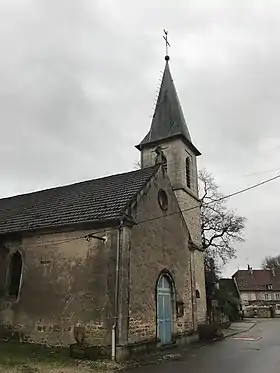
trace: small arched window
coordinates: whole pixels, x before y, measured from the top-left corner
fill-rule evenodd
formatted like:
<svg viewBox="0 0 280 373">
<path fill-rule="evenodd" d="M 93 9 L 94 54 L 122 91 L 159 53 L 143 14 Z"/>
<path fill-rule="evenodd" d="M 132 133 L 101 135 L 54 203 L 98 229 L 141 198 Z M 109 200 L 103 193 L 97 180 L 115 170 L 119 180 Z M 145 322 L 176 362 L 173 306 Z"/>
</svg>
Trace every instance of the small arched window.
<svg viewBox="0 0 280 373">
<path fill-rule="evenodd" d="M 186 159 L 186 179 L 187 187 L 190 188 L 191 188 L 191 166 L 190 159 L 188 156 Z"/>
<path fill-rule="evenodd" d="M 9 269 L 8 293 L 10 296 L 18 298 L 21 283 L 22 269 L 22 259 L 21 254 L 17 251 L 18 252 L 14 253 L 11 259 Z"/>
<path fill-rule="evenodd" d="M 198 289 L 196 291 L 196 298 L 199 299 L 200 297 L 200 293 Z"/>
</svg>

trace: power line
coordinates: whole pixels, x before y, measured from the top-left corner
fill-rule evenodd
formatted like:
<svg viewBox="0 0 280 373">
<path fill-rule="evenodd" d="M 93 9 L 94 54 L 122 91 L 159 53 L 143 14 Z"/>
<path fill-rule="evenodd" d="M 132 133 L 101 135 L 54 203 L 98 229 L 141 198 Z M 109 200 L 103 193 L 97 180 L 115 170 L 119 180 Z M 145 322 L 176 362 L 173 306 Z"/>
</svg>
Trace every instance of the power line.
<svg viewBox="0 0 280 373">
<path fill-rule="evenodd" d="M 90 239 L 94 238 L 104 240 L 106 239 L 99 237 L 95 235 L 101 234 L 105 234 L 114 230 L 116 228 L 107 229 L 105 228 L 104 230 L 93 232 L 82 236 L 76 237 L 70 239 L 60 240 L 50 242 L 35 244 L 36 243 L 29 245 L 32 247 L 44 248 L 67 243 L 77 240 L 84 239 Z M 229 194 L 221 197 L 215 200 L 204 203 L 204 205 L 207 205 L 224 200 L 243 193 L 256 188 L 263 185 L 280 178 L 280 174 L 265 180 L 256 184 L 254 184 L 248 187 Z M 193 210 L 201 207 L 201 203 L 196 204 L 198 205 L 192 207 L 171 213 L 160 216 L 142 220 L 137 222 L 137 225 L 155 220 L 164 218 L 170 216 Z"/>
<path fill-rule="evenodd" d="M 74 237 L 73 238 L 57 240 L 49 241 L 45 243 L 41 242 L 37 244 L 36 243 L 32 243 L 28 245 L 28 247 L 45 248 L 64 244 L 78 240 L 83 239 L 87 239 L 85 240 L 90 241 L 92 239 L 96 239 L 98 240 L 105 241 L 107 240 L 103 237 L 99 237 L 96 235 L 100 234 L 104 234 L 103 235 L 110 231 L 114 230 L 112 229 L 103 229 L 105 230 L 88 233 L 82 236 Z M 98 245 L 93 245 L 96 246 Z"/>
<path fill-rule="evenodd" d="M 86 238 L 85 234 L 84 236 L 75 237 L 68 239 L 64 239 L 58 240 L 48 241 L 44 244 L 43 242 L 37 243 L 39 244 L 33 243 L 29 244 L 28 247 L 38 247 L 38 248 L 42 247 L 46 247 L 54 245 L 58 245 L 70 242 L 84 238 Z"/>
<path fill-rule="evenodd" d="M 226 196 L 221 197 L 219 200 L 221 200 L 226 199 L 231 197 L 245 192 L 253 189 L 262 185 L 266 184 L 279 178 L 280 178 L 280 174 L 277 175 L 273 177 L 258 183 L 251 186 L 238 191 L 230 194 Z"/>
<path fill-rule="evenodd" d="M 279 178 L 280 178 L 280 174 L 256 184 L 254 184 L 251 186 L 232 193 L 225 196 L 223 196 L 215 200 L 204 203 L 204 205 L 208 205 L 212 203 L 218 202 L 229 198 L 243 193 L 275 180 Z M 155 220 L 180 213 L 181 212 L 186 212 L 201 207 L 201 202 L 197 205 L 186 209 L 183 209 L 178 212 L 169 213 L 162 216 L 152 218 L 143 220 L 144 221 L 140 221 L 136 224 L 140 224 L 146 222 Z"/>
<path fill-rule="evenodd" d="M 278 168 L 270 169 L 263 170 L 261 171 L 255 172 L 248 174 L 242 175 L 242 177 L 247 177 L 263 174 L 265 173 L 278 171 L 280 170 L 279 166 Z"/>
</svg>

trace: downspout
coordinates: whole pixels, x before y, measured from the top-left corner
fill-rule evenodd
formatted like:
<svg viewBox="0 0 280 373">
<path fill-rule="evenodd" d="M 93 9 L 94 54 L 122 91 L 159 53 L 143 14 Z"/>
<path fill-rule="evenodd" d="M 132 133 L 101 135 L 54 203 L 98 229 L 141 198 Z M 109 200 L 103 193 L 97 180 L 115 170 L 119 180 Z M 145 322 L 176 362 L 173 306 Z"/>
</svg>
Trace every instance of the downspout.
<svg viewBox="0 0 280 373">
<path fill-rule="evenodd" d="M 192 250 L 188 251 L 190 252 L 190 271 L 191 287 L 191 292 L 192 308 L 192 320 L 193 330 L 195 329 L 195 325 L 194 310 L 194 298 L 193 279 L 192 262 L 192 255 L 193 251 Z"/>
<path fill-rule="evenodd" d="M 122 222 L 121 220 L 117 233 L 117 242 L 116 263 L 116 270 L 115 289 L 114 310 L 114 314 L 112 330 L 112 347 L 111 356 L 113 361 L 117 360 L 116 359 L 116 333 L 117 329 L 118 311 L 119 291 L 119 277 L 120 257 L 120 248 L 121 232 Z"/>
</svg>

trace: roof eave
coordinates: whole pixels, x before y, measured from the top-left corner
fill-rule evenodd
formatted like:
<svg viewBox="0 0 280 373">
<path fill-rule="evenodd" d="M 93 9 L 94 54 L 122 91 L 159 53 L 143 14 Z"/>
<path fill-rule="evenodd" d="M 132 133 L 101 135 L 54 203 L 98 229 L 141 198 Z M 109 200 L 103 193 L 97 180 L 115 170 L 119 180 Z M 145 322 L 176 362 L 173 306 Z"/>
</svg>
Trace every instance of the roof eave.
<svg viewBox="0 0 280 373">
<path fill-rule="evenodd" d="M 0 238 L 4 239 L 7 238 L 11 238 L 17 236 L 19 237 L 23 235 L 32 235 L 35 233 L 42 233 L 40 234 L 47 233 L 57 231 L 65 231 L 81 229 L 81 230 L 85 229 L 93 229 L 106 228 L 115 226 L 119 225 L 121 220 L 122 220 L 123 216 L 121 213 L 120 215 L 114 218 L 110 219 L 104 219 L 81 222 L 66 224 L 60 224 L 62 225 L 57 224 L 52 226 L 43 226 L 36 228 L 27 228 L 20 230 L 11 230 L 0 234 Z"/>
<path fill-rule="evenodd" d="M 153 147 L 160 143 L 169 141 L 171 139 L 177 138 L 181 138 L 184 143 L 188 146 L 190 150 L 192 150 L 196 157 L 202 155 L 200 151 L 194 146 L 194 144 L 183 135 L 181 134 L 176 134 L 168 137 L 158 139 L 153 141 L 144 143 L 142 142 L 138 145 L 134 146 L 140 151 L 146 147 Z"/>
<path fill-rule="evenodd" d="M 129 200 L 124 208 L 123 208 L 122 212 L 122 216 L 125 217 L 130 216 L 130 214 L 127 214 L 127 211 L 136 200 L 137 202 L 137 199 L 139 195 L 148 184 L 151 180 L 157 173 L 161 166 L 160 164 L 156 164 L 152 167 L 154 167 L 154 170 L 150 177 L 142 186 L 142 188 L 137 191 L 133 197 Z"/>
</svg>

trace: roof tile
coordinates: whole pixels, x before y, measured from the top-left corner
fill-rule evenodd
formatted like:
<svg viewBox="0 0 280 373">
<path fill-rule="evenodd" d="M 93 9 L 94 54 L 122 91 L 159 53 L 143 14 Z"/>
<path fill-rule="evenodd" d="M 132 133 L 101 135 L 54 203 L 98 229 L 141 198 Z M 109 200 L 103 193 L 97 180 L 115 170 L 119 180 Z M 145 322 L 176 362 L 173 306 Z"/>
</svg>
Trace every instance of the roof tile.
<svg viewBox="0 0 280 373">
<path fill-rule="evenodd" d="M 4 234 L 31 230 L 45 228 L 90 222 L 98 222 L 117 219 L 122 215 L 127 205 L 146 184 L 155 173 L 158 168 L 158 165 L 152 167 L 141 169 L 135 171 L 77 183 L 21 195 L 0 199 L 0 234 Z"/>
<path fill-rule="evenodd" d="M 267 290 L 267 285 L 272 284 L 272 290 L 280 290 L 280 274 L 277 270 L 274 277 L 271 270 L 238 270 L 233 276 L 236 280 L 240 291 L 262 291 Z"/>
</svg>

